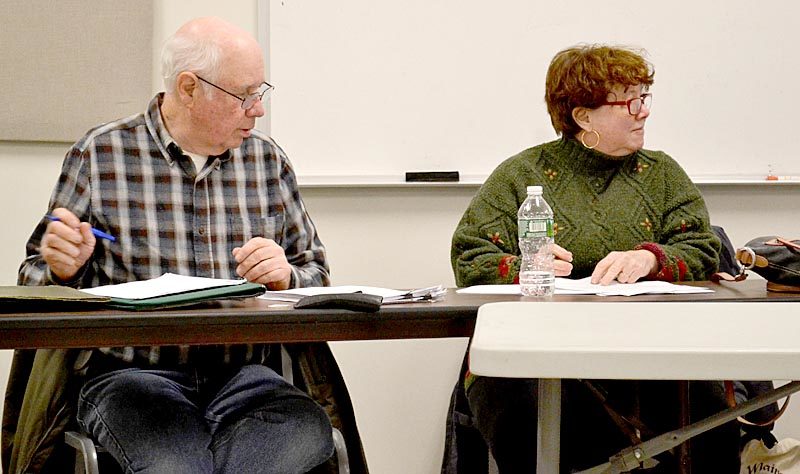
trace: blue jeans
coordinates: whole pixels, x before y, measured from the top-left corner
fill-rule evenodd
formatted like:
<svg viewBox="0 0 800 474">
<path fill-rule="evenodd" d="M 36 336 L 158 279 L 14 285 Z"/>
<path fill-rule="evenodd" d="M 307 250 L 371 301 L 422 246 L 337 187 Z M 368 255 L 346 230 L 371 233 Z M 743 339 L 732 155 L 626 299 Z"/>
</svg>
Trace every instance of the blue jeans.
<svg viewBox="0 0 800 474">
<path fill-rule="evenodd" d="M 127 368 L 95 376 L 85 383 L 79 394 L 77 419 L 81 428 L 106 448 L 127 473 L 303 473 L 327 460 L 333 452 L 330 420 L 320 406 L 269 368 L 261 365 L 246 365 L 227 374 L 211 371 L 192 370 L 188 371 Z"/>
</svg>

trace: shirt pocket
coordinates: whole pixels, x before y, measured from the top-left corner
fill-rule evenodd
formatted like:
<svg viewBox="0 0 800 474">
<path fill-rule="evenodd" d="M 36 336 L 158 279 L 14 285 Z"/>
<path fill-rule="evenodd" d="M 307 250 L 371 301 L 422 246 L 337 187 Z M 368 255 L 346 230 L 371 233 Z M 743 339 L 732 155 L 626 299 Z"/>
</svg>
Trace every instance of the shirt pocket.
<svg viewBox="0 0 800 474">
<path fill-rule="evenodd" d="M 280 246 L 283 239 L 285 220 L 283 214 L 275 214 L 275 215 L 251 217 L 246 221 L 237 217 L 231 219 L 230 227 L 235 235 L 241 236 L 232 240 L 240 240 L 243 244 L 255 237 L 261 237 L 275 241 Z"/>
</svg>

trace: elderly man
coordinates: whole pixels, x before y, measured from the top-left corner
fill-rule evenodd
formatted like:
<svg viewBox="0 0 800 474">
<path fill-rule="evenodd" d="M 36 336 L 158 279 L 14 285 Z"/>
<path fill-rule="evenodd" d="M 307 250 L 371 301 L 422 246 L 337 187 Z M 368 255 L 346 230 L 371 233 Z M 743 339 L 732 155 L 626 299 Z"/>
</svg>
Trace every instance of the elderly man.
<svg viewBox="0 0 800 474">
<path fill-rule="evenodd" d="M 20 285 L 64 284 L 79 288 L 153 278 L 167 272 L 217 278 L 242 278 L 278 289 L 329 284 L 329 276 L 323 247 L 299 196 L 293 170 L 283 151 L 269 138 L 254 129 L 256 119 L 264 114 L 263 97 L 272 88 L 264 79 L 264 66 L 259 46 L 250 34 L 218 18 L 198 18 L 187 23 L 166 41 L 161 58 L 166 92 L 155 96 L 145 113 L 95 127 L 69 150 L 49 206 L 57 221 L 42 220 L 27 244 L 27 257 L 19 270 Z M 272 354 L 268 345 L 228 345 L 224 346 L 136 347 L 105 348 L 92 351 L 77 404 L 78 425 L 106 447 L 126 472 L 208 473 L 213 472 L 305 472 L 324 462 L 333 452 L 330 421 L 321 407 L 265 365 Z M 116 241 L 96 239 L 90 227 L 100 228 L 116 237 Z"/>
</svg>

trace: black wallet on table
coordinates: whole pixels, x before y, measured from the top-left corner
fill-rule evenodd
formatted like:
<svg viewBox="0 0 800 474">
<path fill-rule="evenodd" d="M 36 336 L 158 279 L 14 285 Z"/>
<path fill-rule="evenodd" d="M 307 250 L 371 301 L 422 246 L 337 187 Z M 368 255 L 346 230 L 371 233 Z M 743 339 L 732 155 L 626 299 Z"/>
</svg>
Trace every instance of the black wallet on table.
<svg viewBox="0 0 800 474">
<path fill-rule="evenodd" d="M 334 293 L 332 294 L 325 294 L 306 296 L 299 300 L 294 306 L 295 309 L 345 309 L 354 311 L 371 312 L 379 311 L 383 298 L 382 296 L 362 293 Z"/>
</svg>

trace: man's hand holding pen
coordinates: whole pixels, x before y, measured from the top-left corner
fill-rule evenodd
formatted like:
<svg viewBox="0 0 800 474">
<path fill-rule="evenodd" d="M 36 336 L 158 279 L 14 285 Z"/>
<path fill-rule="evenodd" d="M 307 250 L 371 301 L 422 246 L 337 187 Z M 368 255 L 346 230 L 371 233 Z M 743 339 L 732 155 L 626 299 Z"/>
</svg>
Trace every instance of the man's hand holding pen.
<svg viewBox="0 0 800 474">
<path fill-rule="evenodd" d="M 45 233 L 41 241 L 40 250 L 42 257 L 47 264 L 53 276 L 62 281 L 71 280 L 86 263 L 93 253 L 96 243 L 96 238 L 89 223 L 80 221 L 76 215 L 64 208 L 57 208 L 52 211 L 50 220 Z"/>
</svg>

